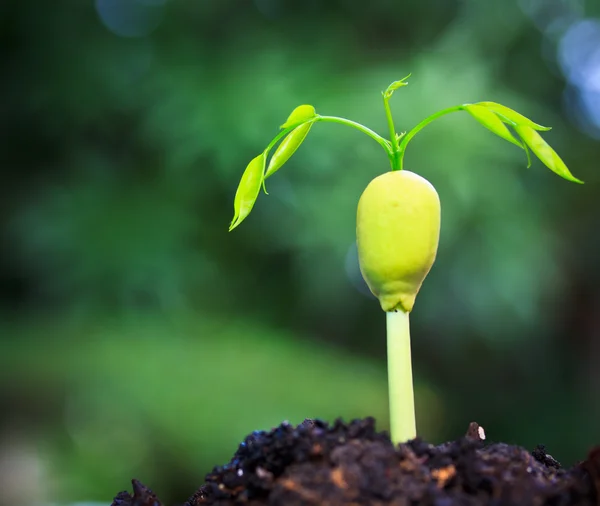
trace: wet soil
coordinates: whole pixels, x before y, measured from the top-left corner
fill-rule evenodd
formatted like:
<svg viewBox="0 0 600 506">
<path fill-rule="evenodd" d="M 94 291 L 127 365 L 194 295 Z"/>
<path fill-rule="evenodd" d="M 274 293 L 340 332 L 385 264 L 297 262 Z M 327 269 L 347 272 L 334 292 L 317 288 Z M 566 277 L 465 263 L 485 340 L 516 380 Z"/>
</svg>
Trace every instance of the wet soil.
<svg viewBox="0 0 600 506">
<path fill-rule="evenodd" d="M 586 460 L 566 470 L 540 445 L 530 453 L 521 447 L 499 443 L 486 443 L 483 429 L 472 423 L 465 437 L 434 447 L 419 438 L 394 447 L 386 433 L 376 431 L 373 419 L 367 418 L 346 424 L 339 420 L 331 425 L 318 420 L 307 420 L 295 428 L 285 423 L 270 431 L 254 432 L 242 442 L 231 461 L 208 474 L 203 484 L 184 506 L 231 506 L 236 505 L 259 506 L 408 506 L 425 505 L 429 506 L 530 505 L 534 506 L 600 505 L 600 446 L 593 449 Z M 121 491 L 114 500 L 111 506 L 163 506 L 153 492 L 133 479 L 133 495 Z"/>
</svg>

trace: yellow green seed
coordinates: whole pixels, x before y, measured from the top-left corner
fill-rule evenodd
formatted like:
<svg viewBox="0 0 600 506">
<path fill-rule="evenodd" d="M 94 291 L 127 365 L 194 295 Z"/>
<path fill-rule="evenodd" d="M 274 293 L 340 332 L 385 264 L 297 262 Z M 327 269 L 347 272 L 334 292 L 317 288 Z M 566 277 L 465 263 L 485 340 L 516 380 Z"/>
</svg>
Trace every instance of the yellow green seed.
<svg viewBox="0 0 600 506">
<path fill-rule="evenodd" d="M 439 240 L 441 217 L 439 197 L 434 187 L 426 179 L 412 172 L 403 170 L 384 173 L 372 180 L 364 191 L 359 201 L 357 215 L 357 241 L 361 273 L 373 294 L 379 299 L 382 309 L 388 311 L 400 309 L 408 313 L 412 310 L 416 296 L 435 259 Z"/>
</svg>

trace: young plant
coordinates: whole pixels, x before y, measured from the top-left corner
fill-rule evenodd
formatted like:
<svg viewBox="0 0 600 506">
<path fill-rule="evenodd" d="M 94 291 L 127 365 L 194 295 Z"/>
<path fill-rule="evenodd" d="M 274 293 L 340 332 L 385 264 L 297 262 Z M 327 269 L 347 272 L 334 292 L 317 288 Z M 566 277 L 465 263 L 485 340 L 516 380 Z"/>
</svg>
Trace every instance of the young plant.
<svg viewBox="0 0 600 506">
<path fill-rule="evenodd" d="M 359 200 L 357 214 L 357 240 L 360 270 L 371 291 L 379 300 L 382 310 L 386 312 L 390 419 L 391 437 L 395 444 L 416 437 L 416 430 L 410 344 L 409 316 L 420 288 L 436 258 L 440 230 L 441 214 L 439 197 L 434 187 L 423 177 L 403 169 L 404 154 L 409 141 L 427 125 L 438 118 L 457 111 L 466 111 L 482 125 L 498 136 L 524 150 L 530 167 L 530 150 L 551 170 L 568 181 L 583 183 L 573 176 L 557 153 L 549 146 L 538 132 L 551 129 L 537 124 L 508 107 L 492 102 L 459 105 L 442 110 L 426 118 L 407 133 L 396 133 L 389 102 L 394 92 L 407 84 L 408 76 L 391 84 L 382 95 L 389 131 L 389 139 L 384 138 L 365 126 L 345 118 L 318 115 L 312 105 L 302 105 L 296 108 L 281 127 L 281 131 L 258 156 L 250 162 L 243 174 L 235 196 L 234 215 L 229 230 L 233 230 L 250 214 L 262 186 L 265 190 L 265 181 L 284 165 L 302 143 L 313 125 L 318 122 L 340 123 L 359 130 L 379 143 L 389 158 L 391 170 L 370 181 Z M 278 147 L 267 162 L 270 152 L 279 143 Z"/>
</svg>

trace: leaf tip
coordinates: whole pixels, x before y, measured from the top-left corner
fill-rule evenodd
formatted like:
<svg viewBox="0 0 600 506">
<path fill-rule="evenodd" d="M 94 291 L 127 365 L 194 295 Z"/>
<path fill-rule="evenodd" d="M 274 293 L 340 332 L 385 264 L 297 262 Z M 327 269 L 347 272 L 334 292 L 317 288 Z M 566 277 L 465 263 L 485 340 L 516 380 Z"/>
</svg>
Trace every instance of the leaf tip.
<svg viewBox="0 0 600 506">
<path fill-rule="evenodd" d="M 288 117 L 285 123 L 280 126 L 281 129 L 285 129 L 297 124 L 315 117 L 317 115 L 314 106 L 308 104 L 304 104 L 295 108 L 292 112 Z"/>
</svg>

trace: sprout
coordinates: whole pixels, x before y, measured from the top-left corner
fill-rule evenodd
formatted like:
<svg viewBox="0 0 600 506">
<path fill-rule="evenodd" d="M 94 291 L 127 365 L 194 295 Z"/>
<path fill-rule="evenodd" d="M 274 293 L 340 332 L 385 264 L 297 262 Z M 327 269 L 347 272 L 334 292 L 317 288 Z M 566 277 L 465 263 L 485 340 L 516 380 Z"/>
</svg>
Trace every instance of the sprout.
<svg viewBox="0 0 600 506">
<path fill-rule="evenodd" d="M 416 429 L 411 358 L 409 318 L 419 291 L 436 258 L 440 232 L 441 214 L 439 197 L 433 185 L 421 176 L 403 169 L 403 159 L 407 145 L 416 134 L 431 122 L 447 114 L 465 110 L 479 123 L 501 138 L 524 150 L 530 166 L 530 150 L 551 170 L 565 179 L 578 183 L 583 182 L 573 176 L 563 161 L 539 134 L 551 128 L 539 125 L 508 107 L 492 102 L 459 105 L 442 110 L 426 118 L 406 134 L 396 133 L 389 103 L 394 91 L 407 85 L 408 76 L 391 84 L 382 94 L 391 139 L 386 139 L 359 123 L 344 118 L 318 115 L 312 105 L 301 105 L 294 110 L 282 126 L 282 130 L 261 153 L 251 161 L 241 178 L 234 201 L 234 217 L 229 230 L 236 228 L 250 213 L 265 181 L 285 164 L 305 140 L 313 124 L 317 122 L 339 123 L 354 128 L 374 139 L 386 151 L 392 170 L 375 178 L 367 185 L 358 203 L 356 228 L 360 270 L 371 291 L 378 299 L 387 319 L 388 367 L 391 439 L 395 444 L 416 437 Z M 267 164 L 267 159 L 272 148 L 280 143 Z"/>
</svg>

